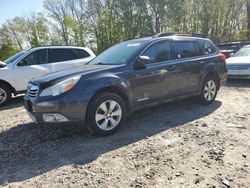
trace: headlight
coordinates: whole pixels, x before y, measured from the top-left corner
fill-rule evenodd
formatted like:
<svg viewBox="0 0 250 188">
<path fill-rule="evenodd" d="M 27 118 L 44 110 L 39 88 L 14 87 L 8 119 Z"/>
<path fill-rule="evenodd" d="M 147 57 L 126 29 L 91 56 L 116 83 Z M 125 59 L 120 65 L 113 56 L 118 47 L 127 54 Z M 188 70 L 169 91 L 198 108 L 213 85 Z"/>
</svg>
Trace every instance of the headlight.
<svg viewBox="0 0 250 188">
<path fill-rule="evenodd" d="M 79 80 L 81 76 L 76 76 L 71 78 L 70 78 L 56 84 L 50 87 L 43 90 L 40 95 L 41 97 L 48 96 L 57 96 L 68 91 L 72 89 Z"/>
</svg>

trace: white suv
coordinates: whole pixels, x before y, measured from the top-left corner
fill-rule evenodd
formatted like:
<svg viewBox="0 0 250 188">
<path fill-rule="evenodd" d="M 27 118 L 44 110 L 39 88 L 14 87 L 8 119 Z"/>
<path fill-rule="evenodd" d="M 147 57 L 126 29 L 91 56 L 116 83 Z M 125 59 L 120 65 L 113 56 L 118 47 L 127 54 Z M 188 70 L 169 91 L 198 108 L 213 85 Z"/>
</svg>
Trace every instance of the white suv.
<svg viewBox="0 0 250 188">
<path fill-rule="evenodd" d="M 11 94 L 19 94 L 25 92 L 29 81 L 32 79 L 49 73 L 67 69 L 75 68 L 79 68 L 94 58 L 95 58 L 95 54 L 88 48 L 68 46 L 46 46 L 44 47 L 40 47 L 34 48 L 27 50 L 22 51 L 9 58 L 3 62 L 0 62 L 0 106 L 4 106 L 11 98 Z"/>
</svg>

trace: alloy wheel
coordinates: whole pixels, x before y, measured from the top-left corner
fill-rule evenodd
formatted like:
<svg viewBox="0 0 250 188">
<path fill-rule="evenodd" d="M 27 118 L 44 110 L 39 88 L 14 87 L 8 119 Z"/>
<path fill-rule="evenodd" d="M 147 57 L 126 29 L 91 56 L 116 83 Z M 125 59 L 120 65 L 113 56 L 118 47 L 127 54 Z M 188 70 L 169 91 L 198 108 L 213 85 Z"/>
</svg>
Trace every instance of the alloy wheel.
<svg viewBox="0 0 250 188">
<path fill-rule="evenodd" d="M 7 93 L 4 89 L 0 88 L 0 104 L 4 103 L 7 99 Z"/>
<path fill-rule="evenodd" d="M 216 94 L 216 89 L 217 91 L 216 84 L 213 80 L 209 80 L 206 84 L 204 88 L 204 98 L 208 101 L 209 101 L 213 100 Z"/>
<path fill-rule="evenodd" d="M 108 131 L 113 129 L 120 123 L 122 116 L 122 109 L 120 105 L 116 101 L 112 100 L 108 100 L 108 101 L 103 102 L 98 108 L 96 112 L 95 119 L 96 123 L 101 130 Z"/>
</svg>

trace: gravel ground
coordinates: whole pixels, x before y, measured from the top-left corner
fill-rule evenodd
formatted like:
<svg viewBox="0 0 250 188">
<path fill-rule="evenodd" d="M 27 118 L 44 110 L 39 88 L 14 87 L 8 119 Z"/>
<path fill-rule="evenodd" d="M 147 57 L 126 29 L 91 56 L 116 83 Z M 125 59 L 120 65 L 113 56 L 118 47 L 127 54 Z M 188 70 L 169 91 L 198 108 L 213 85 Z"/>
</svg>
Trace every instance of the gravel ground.
<svg viewBox="0 0 250 188">
<path fill-rule="evenodd" d="M 250 187 L 250 80 L 244 80 L 229 81 L 220 91 L 216 101 L 212 105 L 206 106 L 199 105 L 192 99 L 157 106 L 136 112 L 127 120 L 123 128 L 116 134 L 108 137 L 100 138 L 91 136 L 81 125 L 61 125 L 45 126 L 33 124 L 29 119 L 22 105 L 21 97 L 15 99 L 12 105 L 0 109 L 0 187 L 113 187 Z"/>
</svg>

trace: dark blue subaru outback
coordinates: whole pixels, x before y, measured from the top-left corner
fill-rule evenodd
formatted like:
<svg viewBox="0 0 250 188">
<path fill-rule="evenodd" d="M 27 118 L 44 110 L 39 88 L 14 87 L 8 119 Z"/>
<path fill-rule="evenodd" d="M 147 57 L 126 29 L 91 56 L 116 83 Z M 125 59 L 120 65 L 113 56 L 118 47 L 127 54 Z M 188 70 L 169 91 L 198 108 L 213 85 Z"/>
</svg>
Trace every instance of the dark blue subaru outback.
<svg viewBox="0 0 250 188">
<path fill-rule="evenodd" d="M 156 36 L 126 41 L 109 48 L 81 69 L 74 69 L 57 72 L 40 77 L 33 80 L 29 83 L 26 94 L 24 98 L 24 104 L 32 120 L 39 123 L 81 122 L 86 124 L 87 128 L 93 133 L 102 136 L 109 135 L 117 131 L 128 114 L 151 103 L 163 101 L 170 101 L 187 97 L 196 96 L 204 104 L 209 104 L 213 102 L 221 85 L 225 83 L 227 78 L 227 72 L 224 55 L 220 54 L 212 42 L 208 39 L 189 36 L 160 34 Z"/>
</svg>

